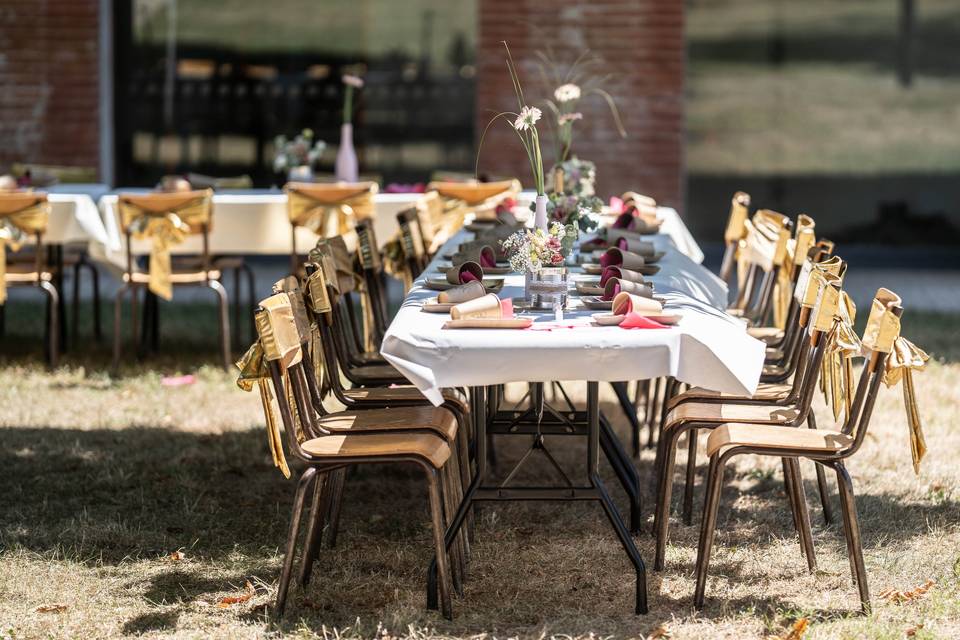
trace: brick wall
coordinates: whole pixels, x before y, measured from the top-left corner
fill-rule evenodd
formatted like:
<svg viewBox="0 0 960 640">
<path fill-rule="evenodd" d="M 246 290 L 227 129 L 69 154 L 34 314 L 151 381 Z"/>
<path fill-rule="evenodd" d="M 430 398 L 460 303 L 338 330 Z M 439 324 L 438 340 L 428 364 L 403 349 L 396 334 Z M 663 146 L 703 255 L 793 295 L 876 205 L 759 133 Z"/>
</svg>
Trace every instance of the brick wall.
<svg viewBox="0 0 960 640">
<path fill-rule="evenodd" d="M 99 168 L 98 80 L 98 30 L 99 0 L 0 0 L 0 171 L 6 172 L 12 162 L 30 162 Z"/>
<path fill-rule="evenodd" d="M 555 51 L 576 53 L 588 48 L 604 58 L 606 71 L 614 76 L 603 86 L 616 98 L 629 138 L 619 139 L 605 104 L 597 96 L 581 101 L 579 108 L 585 119 L 575 125 L 574 151 L 579 157 L 596 162 L 598 170 L 598 193 L 604 197 L 630 189 L 651 195 L 663 204 L 683 208 L 683 87 L 684 69 L 683 0 L 478 0 L 477 111 L 478 138 L 490 116 L 490 110 L 516 110 L 516 103 L 504 61 L 503 39 L 507 41 L 519 69 L 528 103 L 552 93 L 541 84 L 533 54 L 552 45 Z M 528 187 L 531 183 L 530 170 L 515 135 L 501 123 L 492 127 L 484 142 L 480 171 L 516 175 Z M 546 170 L 552 162 L 553 145 L 546 139 L 544 149 Z"/>
</svg>

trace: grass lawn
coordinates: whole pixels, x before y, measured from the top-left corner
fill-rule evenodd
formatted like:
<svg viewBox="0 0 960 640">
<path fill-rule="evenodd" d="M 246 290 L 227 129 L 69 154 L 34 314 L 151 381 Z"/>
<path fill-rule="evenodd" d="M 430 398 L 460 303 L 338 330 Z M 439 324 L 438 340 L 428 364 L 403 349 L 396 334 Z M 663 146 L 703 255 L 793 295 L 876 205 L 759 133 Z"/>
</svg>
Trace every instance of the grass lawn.
<svg viewBox="0 0 960 640">
<path fill-rule="evenodd" d="M 107 355 L 90 344 L 81 346 L 52 374 L 38 365 L 39 337 L 27 323 L 9 325 L 0 366 L 0 467 L 0 638 L 253 637 L 538 637 L 542 635 L 643 637 L 666 625 L 674 638 L 760 638 L 783 634 L 793 621 L 805 616 L 812 623 L 804 638 L 905 638 L 956 638 L 960 633 L 960 470 L 956 464 L 960 353 L 954 342 L 956 317 L 907 312 L 903 331 L 938 357 L 917 380 L 929 449 L 920 478 L 912 474 L 900 390 L 883 390 L 866 444 L 850 463 L 856 489 L 875 612 L 860 617 L 839 527 L 823 525 L 810 466 L 804 466 L 819 563 L 819 573 L 809 576 L 790 523 L 778 465 L 745 457 L 727 477 L 705 611 L 695 614 L 691 602 L 697 529 L 673 521 L 667 571 L 650 574 L 650 616 L 632 616 L 633 583 L 627 561 L 597 505 L 525 504 L 483 507 L 476 522 L 476 541 L 465 598 L 456 600 L 453 623 L 424 610 L 423 577 L 431 550 L 425 490 L 415 470 L 389 467 L 359 471 L 348 482 L 339 549 L 323 551 L 307 593 L 294 592 L 283 623 L 269 621 L 294 486 L 271 467 L 257 396 L 236 389 L 232 375 L 202 363 L 215 361 L 213 334 L 188 341 L 183 318 L 213 316 L 211 308 L 185 308 L 163 326 L 170 355 L 127 366 L 120 378 L 106 376 Z M 584 454 L 584 444 L 563 439 L 548 441 L 562 463 L 575 474 Z M 910 590 L 931 578 L 936 583 L 920 600 L 896 605 L 878 596 L 885 589 Z M 220 597 L 242 594 L 248 580 L 257 592 L 248 602 L 217 608 Z M 523 453 L 526 441 L 500 442 L 501 465 Z M 163 375 L 196 373 L 196 383 L 178 388 L 161 385 Z M 626 438 L 623 418 L 604 390 L 603 407 Z M 644 558 L 652 558 L 653 538 L 647 533 L 636 538 Z M 643 478 L 650 473 L 652 452 L 644 452 L 637 464 Z M 546 472 L 534 465 L 530 481 L 552 481 Z M 818 399 L 821 424 L 831 424 Z M 582 385 L 570 385 L 582 398 Z"/>
</svg>

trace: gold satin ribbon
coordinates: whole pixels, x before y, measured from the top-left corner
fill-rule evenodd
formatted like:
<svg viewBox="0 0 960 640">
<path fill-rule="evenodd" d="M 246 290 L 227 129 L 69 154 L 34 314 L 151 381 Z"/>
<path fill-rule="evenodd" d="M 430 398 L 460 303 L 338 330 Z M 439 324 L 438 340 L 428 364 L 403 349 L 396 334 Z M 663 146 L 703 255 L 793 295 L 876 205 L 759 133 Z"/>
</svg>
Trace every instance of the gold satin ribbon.
<svg viewBox="0 0 960 640">
<path fill-rule="evenodd" d="M 337 282 L 336 290 L 338 294 L 344 294 L 356 291 L 360 298 L 364 348 L 366 352 L 374 349 L 374 321 L 372 303 L 366 286 L 366 282 L 354 269 L 354 258 L 347 248 L 342 236 L 337 236 L 332 238 L 319 240 L 316 246 L 308 256 L 311 261 L 320 263 L 327 270 L 326 277 L 329 282 Z"/>
<path fill-rule="evenodd" d="M 154 294 L 169 301 L 172 297 L 172 268 L 170 248 L 183 242 L 188 235 L 195 233 L 211 220 L 212 200 L 212 189 L 200 192 L 176 193 L 161 193 L 129 195 L 121 194 L 118 202 L 122 227 L 131 232 L 134 238 L 140 240 L 149 239 L 152 243 L 150 256 L 148 288 Z"/>
<path fill-rule="evenodd" d="M 864 332 L 863 345 L 867 349 L 888 354 L 885 364 L 883 380 L 887 387 L 892 387 L 902 381 L 903 385 L 904 402 L 910 434 L 911 454 L 915 473 L 919 474 L 920 463 L 927 450 L 920 417 L 913 380 L 913 371 L 922 371 L 930 357 L 921 349 L 900 335 L 901 324 L 900 319 L 892 310 L 901 304 L 900 297 L 888 289 L 880 288 L 872 304 L 870 316 Z"/>
<path fill-rule="evenodd" d="M 19 251 L 26 236 L 45 232 L 49 219 L 50 207 L 44 194 L 20 193 L 11 193 L 0 196 L 0 305 L 5 304 L 7 297 L 6 272 L 7 268 L 6 253 L 7 246 L 13 252 Z M 38 245 L 37 252 L 42 249 Z"/>
<path fill-rule="evenodd" d="M 272 406 L 273 396 L 270 387 L 270 377 L 262 347 L 258 339 L 236 363 L 240 373 L 236 381 L 238 386 L 243 390 L 249 392 L 257 385 L 266 422 L 269 449 L 275 465 L 280 470 L 286 478 L 290 478 L 291 473 L 285 458 L 282 443 L 282 435 Z"/>
<path fill-rule="evenodd" d="M 841 291 L 836 317 L 837 321 L 830 333 L 826 337 L 827 342 L 821 366 L 820 387 L 826 402 L 832 409 L 835 421 L 839 419 L 841 412 L 849 419 L 852 406 L 854 391 L 853 358 L 861 354 L 861 342 L 854 329 L 856 306 L 846 292 Z"/>
<path fill-rule="evenodd" d="M 785 250 L 779 263 L 779 267 L 775 286 L 773 310 L 774 314 L 774 327 L 781 329 L 785 329 L 791 303 L 791 299 L 794 289 L 794 277 L 796 273 L 796 269 L 804 263 L 808 252 L 815 242 L 814 223 L 813 219 L 801 213 L 797 220 L 795 237 L 788 239 L 784 246 Z"/>
<path fill-rule="evenodd" d="M 724 235 L 725 244 L 734 244 L 745 238 L 746 234 L 746 229 L 745 224 L 748 218 L 749 208 L 751 201 L 750 195 L 744 192 L 737 191 L 732 198 L 730 213 Z"/>
<path fill-rule="evenodd" d="M 886 360 L 883 380 L 887 387 L 892 387 L 902 381 L 903 387 L 904 402 L 910 434 L 911 453 L 914 472 L 919 475 L 921 461 L 925 455 L 927 450 L 920 417 L 913 379 L 913 371 L 923 371 L 930 356 L 904 337 L 897 337 L 893 349 Z"/>
<path fill-rule="evenodd" d="M 310 183 L 288 183 L 284 188 L 288 201 L 288 218 L 295 227 L 305 227 L 321 237 L 332 235 L 329 227 L 331 219 L 336 219 L 336 234 L 342 235 L 352 231 L 356 220 L 370 219 L 374 217 L 374 196 L 378 191 L 376 183 L 370 182 L 355 183 L 318 184 Z"/>
</svg>

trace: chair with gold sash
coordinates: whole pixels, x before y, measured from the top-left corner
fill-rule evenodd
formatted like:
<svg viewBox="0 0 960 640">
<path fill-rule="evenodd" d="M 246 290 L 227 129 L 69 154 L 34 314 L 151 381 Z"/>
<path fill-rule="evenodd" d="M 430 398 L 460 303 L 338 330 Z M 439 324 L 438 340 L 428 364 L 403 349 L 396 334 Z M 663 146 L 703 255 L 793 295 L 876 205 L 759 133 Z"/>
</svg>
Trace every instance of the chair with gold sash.
<svg viewBox="0 0 960 640">
<path fill-rule="evenodd" d="M 881 382 L 891 386 L 902 381 L 909 422 L 912 457 L 916 469 L 925 451 L 913 386 L 912 372 L 923 368 L 928 356 L 900 335 L 901 299 L 891 291 L 881 288 L 873 299 L 862 343 L 838 315 L 833 318 L 815 317 L 815 328 L 822 333 L 840 333 L 836 348 L 843 351 L 845 360 L 862 355 L 865 363 L 854 391 L 851 380 L 848 389 L 847 413 L 840 430 L 789 430 L 757 424 L 729 423 L 713 431 L 708 439 L 707 450 L 710 459 L 696 570 L 695 607 L 701 609 L 704 603 L 706 579 L 714 537 L 725 466 L 735 456 L 744 454 L 787 458 L 794 461 L 805 459 L 834 470 L 838 481 L 843 521 L 843 529 L 854 582 L 858 587 L 862 612 L 870 611 L 870 598 L 852 482 L 844 461 L 857 452 L 865 438 Z"/>
<path fill-rule="evenodd" d="M 131 291 L 133 336 L 138 336 L 138 293 L 142 289 L 166 300 L 171 300 L 175 286 L 206 286 L 217 295 L 221 353 L 225 367 L 229 367 L 231 359 L 227 293 L 220 281 L 222 273 L 212 265 L 209 249 L 209 232 L 212 221 L 212 190 L 201 191 L 157 192 L 137 194 L 118 194 L 118 204 L 122 231 L 125 235 L 127 256 L 122 285 L 116 294 L 115 309 L 113 368 L 119 367 L 122 344 L 122 305 L 124 296 Z M 191 236 L 200 236 L 202 242 L 199 257 L 187 257 L 175 263 L 171 256 L 171 250 Z M 134 256 L 132 244 L 134 240 L 151 242 L 148 272 L 138 269 Z"/>
<path fill-rule="evenodd" d="M 347 234 L 353 230 L 357 221 L 372 218 L 375 214 L 375 206 L 374 197 L 378 190 L 376 182 L 339 183 L 310 183 L 290 182 L 285 185 L 284 190 L 287 196 L 288 214 L 291 225 L 291 271 L 296 274 L 301 267 L 303 257 L 299 254 L 296 242 L 297 228 L 302 227 L 309 230 L 321 238 Z"/>
<path fill-rule="evenodd" d="M 438 564 L 440 600 L 443 615 L 452 619 L 451 570 L 444 543 L 445 521 L 444 506 L 453 496 L 445 496 L 444 487 L 451 486 L 451 452 L 446 439 L 438 434 L 456 428 L 454 417 L 442 408 L 391 409 L 388 417 L 381 411 L 359 412 L 353 411 L 319 414 L 312 405 L 304 369 L 303 348 L 288 294 L 280 292 L 262 301 L 255 315 L 259 338 L 240 362 L 241 372 L 238 383 L 244 390 L 259 386 L 267 425 L 270 448 L 276 465 L 289 477 L 280 428 L 273 414 L 273 400 L 277 404 L 286 438 L 286 448 L 307 466 L 298 480 L 275 608 L 276 616 L 283 615 L 294 564 L 304 503 L 312 490 L 298 582 L 302 585 L 309 583 L 314 560 L 318 553 L 323 524 L 324 498 L 330 494 L 322 487 L 332 473 L 346 466 L 391 463 L 414 464 L 424 471 L 428 483 L 433 539 Z"/>
<path fill-rule="evenodd" d="M 448 212 L 457 207 L 463 207 L 478 218 L 490 218 L 495 216 L 496 205 L 506 198 L 515 198 L 521 192 L 521 185 L 519 181 L 514 179 L 491 182 L 480 182 L 476 181 L 454 182 L 433 181 L 427 185 L 427 192 L 436 191 L 444 203 L 445 208 Z"/>
<path fill-rule="evenodd" d="M 833 273 L 831 268 L 812 268 L 800 296 L 805 309 L 800 318 L 804 335 L 800 345 L 799 365 L 792 384 L 786 389 L 769 389 L 767 397 L 749 401 L 730 397 L 708 398 L 697 397 L 677 404 L 667 414 L 657 453 L 658 495 L 655 528 L 657 538 L 655 569 L 663 569 L 677 447 L 681 436 L 688 434 L 688 459 L 684 496 L 683 519 L 686 524 L 692 524 L 692 505 L 698 430 L 715 430 L 726 423 L 735 422 L 772 425 L 784 429 L 796 430 L 807 421 L 822 363 L 834 340 L 833 323 L 847 318 L 849 300 L 840 288 L 840 278 Z M 811 549 L 809 520 L 799 478 L 799 466 L 784 459 L 784 480 L 793 515 L 805 552 Z M 806 555 L 812 569 L 814 560 L 811 551 Z"/>
<path fill-rule="evenodd" d="M 751 203 L 751 196 L 745 192 L 737 191 L 732 198 L 730 211 L 726 228 L 724 234 L 725 251 L 720 269 L 719 276 L 724 282 L 728 282 L 732 272 L 740 242 L 745 239 L 747 228 L 745 224 L 748 220 Z"/>
<path fill-rule="evenodd" d="M 761 323 L 771 311 L 779 271 L 784 267 L 793 223 L 785 215 L 769 210 L 759 210 L 752 219 L 745 222 L 746 230 L 745 239 L 740 241 L 737 256 L 737 271 L 738 291 L 736 301 L 727 312 L 745 319 L 751 326 Z"/>
<path fill-rule="evenodd" d="M 46 253 L 42 239 L 48 225 L 50 209 L 46 194 L 32 191 L 0 192 L 0 314 L 5 314 L 8 287 L 38 287 L 46 293 L 48 299 L 46 337 L 46 357 L 51 367 L 56 366 L 59 355 L 59 329 L 60 295 L 53 283 L 54 275 L 45 260 Z M 8 261 L 8 249 L 13 255 L 30 241 L 34 242 L 32 261 L 22 262 Z"/>
</svg>

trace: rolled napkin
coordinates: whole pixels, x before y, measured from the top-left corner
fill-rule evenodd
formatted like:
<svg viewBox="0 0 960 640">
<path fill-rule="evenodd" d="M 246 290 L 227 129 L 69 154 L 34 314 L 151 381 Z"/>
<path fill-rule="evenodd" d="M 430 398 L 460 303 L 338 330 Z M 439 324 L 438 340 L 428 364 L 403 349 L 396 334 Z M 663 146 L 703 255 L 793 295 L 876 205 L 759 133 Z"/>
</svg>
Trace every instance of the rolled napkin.
<svg viewBox="0 0 960 640">
<path fill-rule="evenodd" d="M 634 237 L 629 237 L 623 235 L 615 239 L 615 246 L 623 251 L 628 251 L 642 256 L 646 259 L 652 257 L 656 254 L 656 249 L 654 243 L 648 241 L 644 241 Z"/>
<path fill-rule="evenodd" d="M 659 226 L 653 222 L 635 215 L 635 208 L 630 208 L 618 216 L 611 226 L 612 229 L 631 231 L 641 234 L 650 234 L 654 233 L 658 230 Z"/>
<path fill-rule="evenodd" d="M 487 292 L 480 281 L 473 281 L 438 293 L 437 297 L 437 301 L 442 304 L 455 303 L 459 303 L 475 299 L 484 296 Z"/>
<path fill-rule="evenodd" d="M 634 312 L 632 312 L 625 315 L 622 321 L 620 322 L 619 327 L 625 329 L 665 329 L 669 327 L 648 317 Z"/>
<path fill-rule="evenodd" d="M 639 296 L 648 298 L 652 298 L 653 294 L 653 290 L 652 285 L 633 282 L 628 280 L 622 280 L 618 278 L 611 278 L 604 284 L 604 292 L 601 297 L 602 300 L 607 301 L 613 300 L 620 292 L 625 292 Z"/>
<path fill-rule="evenodd" d="M 478 253 L 484 247 L 490 247 L 494 249 L 495 256 L 498 260 L 506 258 L 505 254 L 499 249 L 499 242 L 496 242 L 496 236 L 484 236 L 488 239 L 479 239 L 467 242 L 461 243 L 455 253 L 462 254 L 467 254 Z"/>
<path fill-rule="evenodd" d="M 446 278 L 449 283 L 461 285 L 471 282 L 475 282 L 482 283 L 483 275 L 483 269 L 479 264 L 473 261 L 467 261 L 459 265 L 451 268 L 447 271 Z"/>
<path fill-rule="evenodd" d="M 644 284 L 645 280 L 643 274 L 632 270 L 617 266 L 610 266 L 603 269 L 600 280 L 600 285 L 604 287 L 611 278 L 616 278 L 623 280 L 631 281 L 640 284 Z"/>
<path fill-rule="evenodd" d="M 455 320 L 483 318 L 500 319 L 513 317 L 512 299 L 508 298 L 502 300 L 495 294 L 488 294 L 481 297 L 455 305 L 450 310 L 451 318 Z"/>
<path fill-rule="evenodd" d="M 645 266 L 646 262 L 643 256 L 635 253 L 618 248 L 610 248 L 600 257 L 600 265 L 605 268 L 615 266 L 630 269 L 635 269 Z"/>
<path fill-rule="evenodd" d="M 625 315 L 633 313 L 643 316 L 655 316 L 663 314 L 663 307 L 659 302 L 651 298 L 643 297 L 624 291 L 622 291 L 613 298 L 611 309 L 613 315 Z"/>
<path fill-rule="evenodd" d="M 652 216 L 656 220 L 657 207 L 657 203 L 655 199 L 632 191 L 628 191 L 623 194 L 621 198 L 625 210 L 629 210 L 631 206 L 636 209 L 636 215 L 647 218 Z"/>
<path fill-rule="evenodd" d="M 496 255 L 494 249 L 488 245 L 484 245 L 477 250 L 473 250 L 466 252 L 459 252 L 452 257 L 452 262 L 455 267 L 470 262 L 474 262 L 484 269 L 496 267 Z"/>
</svg>

